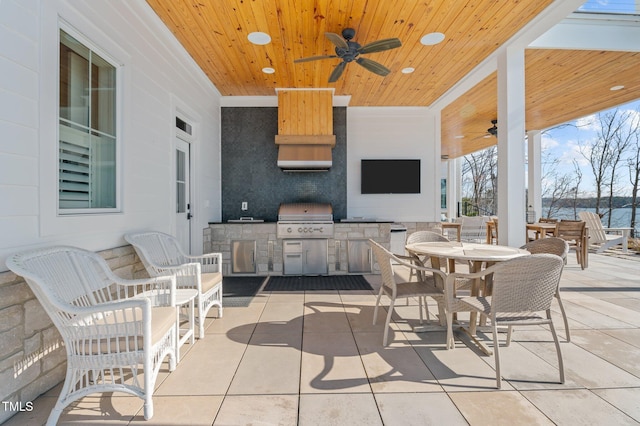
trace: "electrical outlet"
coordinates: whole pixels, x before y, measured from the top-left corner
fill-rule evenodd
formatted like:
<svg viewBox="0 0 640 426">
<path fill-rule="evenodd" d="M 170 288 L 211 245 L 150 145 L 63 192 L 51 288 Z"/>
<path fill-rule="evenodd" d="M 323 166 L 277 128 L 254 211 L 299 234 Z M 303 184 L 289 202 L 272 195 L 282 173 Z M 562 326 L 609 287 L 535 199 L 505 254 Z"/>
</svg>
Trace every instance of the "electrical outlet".
<svg viewBox="0 0 640 426">
<path fill-rule="evenodd" d="M 248 210 L 248 202 L 244 201 L 243 201 L 241 205 L 241 210 L 244 211 Z"/>
</svg>

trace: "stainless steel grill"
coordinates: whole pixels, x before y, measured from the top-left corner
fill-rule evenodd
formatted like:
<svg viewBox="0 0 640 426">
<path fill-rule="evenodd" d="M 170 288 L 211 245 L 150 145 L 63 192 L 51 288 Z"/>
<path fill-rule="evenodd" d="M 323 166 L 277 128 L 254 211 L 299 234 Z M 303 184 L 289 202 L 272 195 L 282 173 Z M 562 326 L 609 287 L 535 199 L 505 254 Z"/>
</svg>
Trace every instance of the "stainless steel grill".
<svg viewBox="0 0 640 426">
<path fill-rule="evenodd" d="M 332 207 L 330 204 L 316 203 L 292 203 L 290 204 L 281 204 L 278 212 L 277 233 L 277 238 L 287 239 L 296 238 L 332 238 L 334 234 L 334 228 Z"/>
</svg>

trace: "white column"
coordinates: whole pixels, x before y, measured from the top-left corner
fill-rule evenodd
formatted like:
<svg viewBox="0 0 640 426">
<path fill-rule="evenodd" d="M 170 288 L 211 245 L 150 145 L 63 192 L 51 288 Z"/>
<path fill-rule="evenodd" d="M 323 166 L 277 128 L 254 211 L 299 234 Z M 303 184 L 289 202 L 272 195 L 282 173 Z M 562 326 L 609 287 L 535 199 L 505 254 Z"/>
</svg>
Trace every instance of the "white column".
<svg viewBox="0 0 640 426">
<path fill-rule="evenodd" d="M 427 132 L 427 141 L 432 139 L 432 143 L 424 146 L 433 146 L 433 150 L 424 155 L 425 161 L 422 169 L 427 171 L 423 182 L 433 182 L 435 187 L 433 193 L 433 198 L 431 204 L 423 207 L 427 213 L 428 217 L 432 217 L 434 221 L 440 221 L 442 209 L 441 206 L 441 187 L 442 171 L 441 148 L 441 114 L 439 110 L 436 111 L 428 111 L 426 119 L 431 122 L 431 132 Z"/>
<path fill-rule="evenodd" d="M 461 199 L 461 157 L 458 158 L 447 160 L 447 214 L 449 219 L 451 220 L 457 217 L 458 209 L 458 204 Z"/>
<path fill-rule="evenodd" d="M 518 247 L 525 243 L 526 211 L 525 188 L 525 156 L 524 147 L 525 125 L 525 75 L 524 48 L 508 48 L 498 56 L 498 208 L 500 244 Z"/>
<path fill-rule="evenodd" d="M 532 206 L 532 207 L 536 214 L 536 220 L 542 216 L 542 192 L 541 183 L 542 177 L 541 154 L 541 130 L 527 131 L 528 165 L 528 191 L 527 206 Z"/>
</svg>

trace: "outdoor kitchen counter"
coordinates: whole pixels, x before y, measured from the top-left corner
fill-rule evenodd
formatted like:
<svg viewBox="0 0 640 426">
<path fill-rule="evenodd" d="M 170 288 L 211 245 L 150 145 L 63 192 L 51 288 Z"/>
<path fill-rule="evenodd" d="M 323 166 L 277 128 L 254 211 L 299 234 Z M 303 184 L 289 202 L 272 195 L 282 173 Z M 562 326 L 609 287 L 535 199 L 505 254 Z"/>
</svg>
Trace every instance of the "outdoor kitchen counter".
<svg viewBox="0 0 640 426">
<path fill-rule="evenodd" d="M 218 252 L 222 253 L 224 275 L 231 275 L 232 248 L 234 241 L 255 241 L 255 276 L 283 275 L 283 240 L 276 237 L 276 222 L 245 221 L 233 223 L 212 222 L 203 231 L 203 252 Z M 348 274 L 348 264 L 347 253 L 348 241 L 358 241 L 372 239 L 389 247 L 392 222 L 334 222 L 334 237 L 328 239 L 328 275 Z M 402 222 L 408 233 L 418 230 L 432 229 L 440 224 L 435 222 Z M 376 264 L 372 273 L 379 273 Z"/>
</svg>

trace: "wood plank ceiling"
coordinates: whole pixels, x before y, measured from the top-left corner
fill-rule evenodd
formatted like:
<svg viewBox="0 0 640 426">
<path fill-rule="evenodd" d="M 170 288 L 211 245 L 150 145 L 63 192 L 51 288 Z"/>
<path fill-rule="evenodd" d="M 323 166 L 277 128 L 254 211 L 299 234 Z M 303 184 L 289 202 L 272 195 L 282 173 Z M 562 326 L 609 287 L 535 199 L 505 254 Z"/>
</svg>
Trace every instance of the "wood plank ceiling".
<svg viewBox="0 0 640 426">
<path fill-rule="evenodd" d="M 147 0 L 148 3 L 196 61 L 223 96 L 275 96 L 275 88 L 335 88 L 335 95 L 351 95 L 350 106 L 429 106 L 554 0 L 521 1 L 515 0 L 436 0 L 426 1 L 404 0 L 308 0 Z M 542 129 L 613 106 L 640 98 L 640 75 L 637 71 L 640 60 L 638 54 L 619 52 L 543 50 L 528 50 L 526 55 L 527 129 Z M 482 138 L 497 113 L 496 78 L 494 74 L 444 109 L 442 115 L 442 153 L 453 158 L 496 143 L 496 138 Z M 344 28 L 353 28 L 357 31 L 354 40 L 363 45 L 382 38 L 398 37 L 402 42 L 401 48 L 365 55 L 392 70 L 386 78 L 374 74 L 354 63 L 348 64 L 342 77 L 334 84 L 326 81 L 340 59 L 329 59 L 295 64 L 295 59 L 311 56 L 334 54 L 333 46 L 325 36 L 325 32 L 341 33 Z M 446 38 L 442 43 L 430 46 L 421 45 L 420 37 L 431 32 L 443 32 Z M 271 35 L 271 43 L 264 45 L 253 45 L 246 36 L 255 30 Z M 619 92 L 608 91 L 614 84 L 624 84 L 627 89 Z M 406 75 L 400 71 L 406 67 L 415 67 L 415 72 Z M 262 73 L 263 67 L 272 67 L 276 73 Z M 622 77 L 611 84 L 615 75 Z"/>
</svg>

